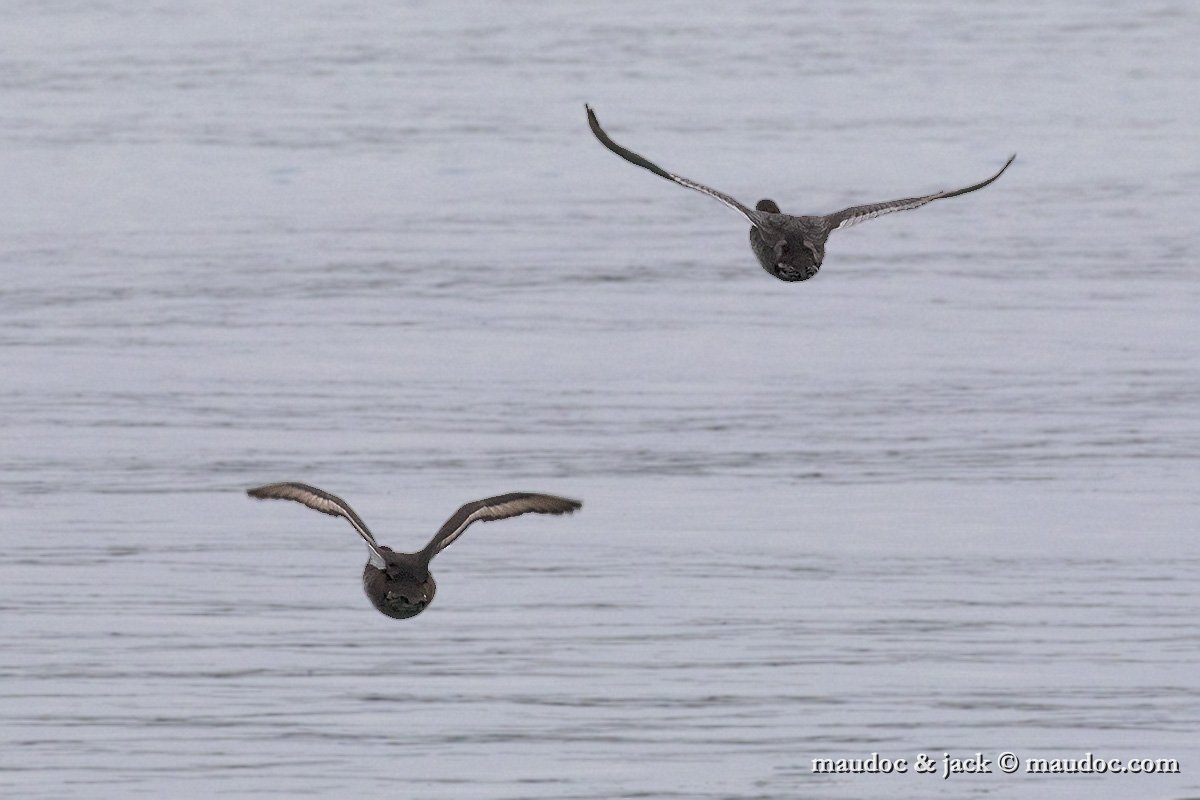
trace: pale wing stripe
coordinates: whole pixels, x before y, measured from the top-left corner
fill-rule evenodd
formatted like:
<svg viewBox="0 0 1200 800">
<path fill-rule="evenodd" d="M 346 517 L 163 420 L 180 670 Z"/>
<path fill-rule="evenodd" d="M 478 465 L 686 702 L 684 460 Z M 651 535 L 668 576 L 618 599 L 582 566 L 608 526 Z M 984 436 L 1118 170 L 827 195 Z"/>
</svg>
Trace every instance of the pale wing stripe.
<svg viewBox="0 0 1200 800">
<path fill-rule="evenodd" d="M 844 218 L 833 230 L 840 230 L 880 216 L 899 211 L 916 209 L 935 200 L 940 199 L 944 195 L 936 194 L 924 197 L 858 207 L 853 214 Z"/>
<path fill-rule="evenodd" d="M 753 225 L 758 226 L 759 222 L 756 218 L 756 214 L 732 197 L 726 194 L 699 183 L 668 172 L 667 174 L 671 180 L 680 185 L 707 195 L 721 202 L 730 208 L 740 213 Z"/>
<path fill-rule="evenodd" d="M 434 537 L 426 548 L 427 555 L 431 558 L 456 540 L 473 523 L 479 521 L 491 521 L 513 517 L 532 512 L 554 514 L 572 513 L 583 505 L 577 501 L 549 495 L 524 493 L 512 493 L 466 504 L 457 511 Z"/>
<path fill-rule="evenodd" d="M 453 543 L 473 522 L 481 520 L 491 520 L 496 518 L 488 515 L 489 509 L 485 508 L 480 508 L 466 517 L 466 519 L 453 531 L 442 539 L 438 546 L 438 552 Z"/>
<path fill-rule="evenodd" d="M 247 494 L 258 499 L 282 499 L 291 500 L 323 513 L 347 519 L 365 541 L 372 554 L 371 562 L 378 567 L 383 567 L 385 560 L 374 537 L 365 524 L 347 503 L 340 498 L 311 485 L 294 482 L 287 482 L 266 485 L 247 490 Z"/>
<path fill-rule="evenodd" d="M 379 550 L 369 542 L 366 542 L 369 552 L 369 563 L 377 569 L 382 570 L 386 568 L 386 561 Z"/>
<path fill-rule="evenodd" d="M 590 128 L 598 140 L 608 149 L 629 162 L 646 169 L 683 187 L 697 191 L 715 199 L 741 214 L 753 225 L 759 226 L 761 221 L 759 213 L 745 206 L 729 195 L 668 171 L 640 155 L 621 146 L 614 142 L 601 127 L 594 112 L 589 106 L 585 105 Z"/>
</svg>

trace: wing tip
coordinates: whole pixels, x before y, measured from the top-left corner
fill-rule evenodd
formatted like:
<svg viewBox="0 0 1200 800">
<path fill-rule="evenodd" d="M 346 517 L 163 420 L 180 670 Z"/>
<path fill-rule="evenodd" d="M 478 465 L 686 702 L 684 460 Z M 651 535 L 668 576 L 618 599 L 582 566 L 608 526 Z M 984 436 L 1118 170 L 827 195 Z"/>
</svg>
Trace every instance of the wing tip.
<svg viewBox="0 0 1200 800">
<path fill-rule="evenodd" d="M 304 483 L 289 481 L 272 483 L 258 486 L 245 490 L 248 496 L 258 499 L 293 499 L 287 492 L 301 492 L 319 496 L 326 494 L 321 490 Z"/>
<path fill-rule="evenodd" d="M 549 495 L 542 492 L 517 492 L 528 501 L 545 503 L 543 507 L 529 509 L 536 513 L 557 514 L 570 514 L 582 508 L 582 501 L 555 495 Z"/>
<path fill-rule="evenodd" d="M 572 498 L 550 495 L 548 496 L 556 502 L 564 505 L 566 513 L 569 513 L 582 508 L 583 502 Z"/>
<path fill-rule="evenodd" d="M 585 102 L 585 108 L 589 127 L 595 136 L 603 143 L 608 138 L 600 126 L 597 116 L 590 105 Z"/>
</svg>

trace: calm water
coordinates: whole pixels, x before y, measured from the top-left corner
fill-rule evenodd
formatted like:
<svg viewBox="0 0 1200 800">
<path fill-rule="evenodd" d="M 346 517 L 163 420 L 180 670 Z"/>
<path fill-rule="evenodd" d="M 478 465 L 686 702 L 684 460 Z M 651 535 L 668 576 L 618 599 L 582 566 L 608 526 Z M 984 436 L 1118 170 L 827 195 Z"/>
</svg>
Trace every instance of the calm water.
<svg viewBox="0 0 1200 800">
<path fill-rule="evenodd" d="M 540 4 L 295 2 L 277 16 L 241 3 L 114 3 L 10 2 L 0 10 L 0 537 L 0 792 L 6 797 L 344 797 L 529 798 L 1194 797 L 1200 795 L 1200 499 L 1200 290 L 1195 193 L 1200 182 L 1199 11 L 1190 3 L 832 3 L 787 10 L 774 3 Z M 292 478 L 346 496 L 388 545 L 415 550 L 462 501 L 519 488 L 583 498 L 581 515 L 478 526 L 434 562 L 440 590 L 432 610 L 406 623 L 374 613 L 358 587 L 365 550 L 344 521 L 240 494 L 247 485 Z M 976 182 L 1018 151 L 1014 169 L 985 191 L 834 234 L 822 274 L 806 284 L 779 284 L 757 267 L 736 214 L 618 160 L 593 141 L 583 118 L 589 101 L 617 140 L 749 203 L 769 195 L 790 212 L 815 213 Z M 1177 758 L 1176 775 L 812 775 L 811 759 L 999 754 L 1029 757 Z"/>
</svg>

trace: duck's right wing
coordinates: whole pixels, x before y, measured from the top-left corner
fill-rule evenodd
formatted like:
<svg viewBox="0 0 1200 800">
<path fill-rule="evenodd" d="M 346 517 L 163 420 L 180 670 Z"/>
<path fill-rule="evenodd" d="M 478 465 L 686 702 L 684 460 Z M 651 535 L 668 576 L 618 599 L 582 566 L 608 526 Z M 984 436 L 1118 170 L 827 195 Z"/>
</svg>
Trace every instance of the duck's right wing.
<svg viewBox="0 0 1200 800">
<path fill-rule="evenodd" d="M 624 159 L 653 173 L 680 185 L 712 197 L 732 209 L 742 214 L 752 225 L 759 226 L 761 221 L 761 215 L 756 211 L 745 206 L 731 196 L 707 186 L 667 171 L 641 156 L 615 143 L 600 126 L 594 111 L 585 104 L 590 128 L 598 140 L 607 148 Z"/>
<path fill-rule="evenodd" d="M 345 501 L 338 497 L 314 486 L 296 482 L 283 482 L 261 486 L 247 490 L 247 495 L 260 499 L 282 499 L 291 500 L 323 513 L 347 519 L 364 540 L 371 552 L 371 563 L 378 568 L 383 568 L 386 561 L 373 535 L 362 520 Z"/>
</svg>

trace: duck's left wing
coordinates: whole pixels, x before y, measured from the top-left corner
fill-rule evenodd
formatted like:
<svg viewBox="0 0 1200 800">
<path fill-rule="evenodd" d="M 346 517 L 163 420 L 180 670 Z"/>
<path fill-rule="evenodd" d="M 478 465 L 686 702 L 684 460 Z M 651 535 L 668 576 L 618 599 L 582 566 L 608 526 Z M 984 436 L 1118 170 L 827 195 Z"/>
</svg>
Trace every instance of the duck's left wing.
<svg viewBox="0 0 1200 800">
<path fill-rule="evenodd" d="M 575 500 L 544 494 L 517 492 L 484 499 L 465 504 L 448 519 L 422 552 L 428 561 L 456 540 L 473 522 L 498 520 L 521 515 L 526 513 L 559 514 L 570 513 L 580 508 L 582 503 Z"/>
<path fill-rule="evenodd" d="M 1015 153 L 997 173 L 982 182 L 963 188 L 951 191 L 944 191 L 928 195 L 878 203 L 855 206 L 822 217 L 830 230 L 837 230 L 890 213 L 918 208 L 936 200 L 959 196 L 988 186 L 1004 173 L 1015 158 Z"/>
</svg>

